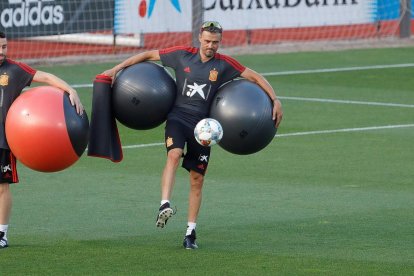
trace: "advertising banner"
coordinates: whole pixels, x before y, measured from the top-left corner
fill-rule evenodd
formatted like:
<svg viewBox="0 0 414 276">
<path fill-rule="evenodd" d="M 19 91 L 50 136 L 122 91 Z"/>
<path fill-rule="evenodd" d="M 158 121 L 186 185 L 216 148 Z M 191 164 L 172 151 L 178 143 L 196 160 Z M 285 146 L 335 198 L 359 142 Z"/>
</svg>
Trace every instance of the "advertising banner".
<svg viewBox="0 0 414 276">
<path fill-rule="evenodd" d="M 315 27 L 360 24 L 365 24 L 383 20 L 392 20 L 398 18 L 400 11 L 399 0 L 205 0 L 199 2 L 204 5 L 204 20 L 218 20 L 228 30 L 250 30 L 261 29 Z M 129 0 L 115 0 L 115 33 L 154 33 L 177 32 L 190 32 L 192 19 L 192 1 L 186 0 Z"/>
<path fill-rule="evenodd" d="M 2 0 L 0 3 L 0 29 L 6 32 L 9 38 L 13 38 L 39 36 L 50 35 L 74 33 L 103 30 L 109 30 L 113 28 L 114 1 L 108 0 L 91 0 L 87 1 L 77 0 L 68 1 L 64 0 Z"/>
<path fill-rule="evenodd" d="M 365 0 L 283 0 L 267 0 L 257 1 L 245 0 L 235 1 L 213 0 L 205 0 L 204 3 L 205 10 L 204 17 L 208 19 L 220 21 L 227 30 L 248 29 L 261 29 L 299 27 L 313 27 L 367 23 L 373 21 L 374 8 L 373 1 Z"/>
<path fill-rule="evenodd" d="M 154 0 L 132 0 L 128 1 L 122 0 L 115 0 L 115 23 L 114 30 L 116 34 L 135 33 L 133 34 L 152 33 L 175 32 L 186 32 L 191 30 L 192 6 L 190 0 L 162 0 L 158 1 Z M 202 1 L 200 1 L 201 6 Z"/>
</svg>

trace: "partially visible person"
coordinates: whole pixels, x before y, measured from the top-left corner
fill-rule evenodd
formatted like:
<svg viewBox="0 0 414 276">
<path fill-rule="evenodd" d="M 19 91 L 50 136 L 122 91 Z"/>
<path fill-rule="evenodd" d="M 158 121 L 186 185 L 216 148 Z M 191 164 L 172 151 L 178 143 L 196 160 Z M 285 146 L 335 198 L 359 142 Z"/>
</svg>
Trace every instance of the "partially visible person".
<svg viewBox="0 0 414 276">
<path fill-rule="evenodd" d="M 82 115 L 84 109 L 76 91 L 60 78 L 52 74 L 45 72 L 36 70 L 25 64 L 7 58 L 7 39 L 5 33 L 0 31 L 0 124 L 0 183 L 0 249 L 8 247 L 8 240 L 7 235 L 12 206 L 12 195 L 10 189 L 10 184 L 18 182 L 18 176 L 16 168 L 16 160 L 7 143 L 5 132 L 5 124 L 7 113 L 11 105 L 17 97 L 21 94 L 22 90 L 33 82 L 37 82 L 56 87 L 61 89 L 69 94 L 71 104 L 76 107 L 76 110 L 79 115 Z"/>
<path fill-rule="evenodd" d="M 171 216 L 175 213 L 171 206 L 170 200 L 175 180 L 176 173 L 181 157 L 183 157 L 182 166 L 189 171 L 190 181 L 190 187 L 188 207 L 188 219 L 187 228 L 183 243 L 184 249 L 197 249 L 195 227 L 201 204 L 204 178 L 210 158 L 210 148 L 199 145 L 194 138 L 194 127 L 202 119 L 208 117 L 211 103 L 220 86 L 225 83 L 238 77 L 243 77 L 259 85 L 271 99 L 273 104 L 272 117 L 277 128 L 280 124 L 283 114 L 281 102 L 277 98 L 274 90 L 265 78 L 253 70 L 242 65 L 231 57 L 217 53 L 222 37 L 222 27 L 217 21 L 207 21 L 202 24 L 199 35 L 200 48 L 179 46 L 158 50 L 153 50 L 140 53 L 127 59 L 123 62 L 102 73 L 113 78 L 121 69 L 144 61 L 161 61 L 164 66 L 171 67 L 175 71 L 177 90 L 176 101 L 167 118 L 165 130 L 165 143 L 167 151 L 167 160 L 162 174 L 161 185 L 161 200 L 158 214 L 156 220 L 156 226 L 163 228 Z M 187 147 L 184 155 L 185 146 Z"/>
</svg>

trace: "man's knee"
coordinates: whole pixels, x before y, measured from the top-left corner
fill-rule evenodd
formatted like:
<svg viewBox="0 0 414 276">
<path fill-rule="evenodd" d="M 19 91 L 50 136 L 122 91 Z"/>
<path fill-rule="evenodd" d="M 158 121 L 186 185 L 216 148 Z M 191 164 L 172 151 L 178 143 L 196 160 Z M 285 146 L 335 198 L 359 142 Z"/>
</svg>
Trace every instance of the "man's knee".
<svg viewBox="0 0 414 276">
<path fill-rule="evenodd" d="M 0 183 L 0 196 L 10 192 L 9 188 L 9 184 L 7 183 Z"/>
<path fill-rule="evenodd" d="M 203 184 L 204 180 L 204 175 L 201 174 L 195 171 L 191 171 L 190 174 L 191 182 L 192 186 L 201 188 Z"/>
<path fill-rule="evenodd" d="M 173 149 L 169 151 L 167 157 L 167 162 L 176 166 L 178 166 L 179 163 L 182 156 L 182 150 L 180 149 Z"/>
</svg>

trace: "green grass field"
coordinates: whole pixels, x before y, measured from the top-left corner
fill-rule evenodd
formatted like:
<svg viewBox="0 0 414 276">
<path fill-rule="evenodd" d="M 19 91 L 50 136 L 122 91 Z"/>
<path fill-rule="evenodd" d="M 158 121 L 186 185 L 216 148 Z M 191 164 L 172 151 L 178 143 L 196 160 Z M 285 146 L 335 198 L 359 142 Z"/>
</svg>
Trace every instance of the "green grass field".
<svg viewBox="0 0 414 276">
<path fill-rule="evenodd" d="M 255 154 L 247 156 L 232 155 L 215 145 L 204 189 L 204 198 L 197 229 L 199 250 L 185 251 L 181 244 L 186 224 L 188 186 L 188 176 L 185 170 L 179 168 L 173 199 L 178 212 L 161 231 L 154 226 L 160 198 L 160 176 L 165 160 L 164 146 L 144 146 L 151 143 L 161 143 L 163 139 L 163 126 L 147 131 L 134 131 L 119 125 L 122 145 L 145 145 L 141 147 L 124 149 L 124 161 L 117 163 L 84 155 L 75 165 L 59 173 L 39 173 L 19 165 L 20 184 L 13 186 L 14 204 L 9 231 L 10 248 L 0 251 L 0 275 L 414 275 L 414 66 L 406 67 L 282 75 L 286 71 L 358 67 L 414 63 L 414 48 L 401 48 L 243 56 L 236 57 L 243 63 L 261 73 L 279 72 L 267 78 L 282 99 L 285 115 L 277 136 L 267 148 Z M 73 85 L 90 84 L 96 75 L 114 64 L 85 64 L 81 66 L 59 66 L 38 68 L 57 74 Z M 78 88 L 82 101 L 90 114 L 92 88 Z"/>
</svg>

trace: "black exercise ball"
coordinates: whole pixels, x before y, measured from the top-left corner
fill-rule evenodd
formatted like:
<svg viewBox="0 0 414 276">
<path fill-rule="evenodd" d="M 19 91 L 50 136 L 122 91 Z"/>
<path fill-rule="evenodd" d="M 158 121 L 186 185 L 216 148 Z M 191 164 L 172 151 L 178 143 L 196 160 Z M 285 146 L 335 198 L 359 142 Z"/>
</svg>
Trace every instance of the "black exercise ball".
<svg viewBox="0 0 414 276">
<path fill-rule="evenodd" d="M 273 139 L 277 130 L 275 123 L 272 119 L 272 114 L 273 106 L 271 100 L 261 87 L 254 83 L 244 79 L 237 79 L 223 85 L 216 94 L 210 110 L 210 117 L 219 121 L 223 129 L 223 137 L 219 144 L 223 149 L 235 154 L 245 155 L 254 153 L 259 151 L 266 147 Z"/>
<path fill-rule="evenodd" d="M 152 62 L 143 62 L 125 68 L 117 75 L 113 85 L 112 100 L 113 109 L 115 117 L 122 124 L 130 128 L 140 130 L 151 129 L 160 125 L 165 121 L 168 113 L 172 107 L 175 99 L 176 91 L 176 85 L 174 80 L 167 70 L 162 66 Z"/>
</svg>

